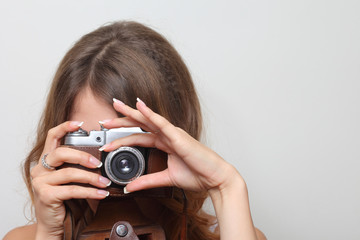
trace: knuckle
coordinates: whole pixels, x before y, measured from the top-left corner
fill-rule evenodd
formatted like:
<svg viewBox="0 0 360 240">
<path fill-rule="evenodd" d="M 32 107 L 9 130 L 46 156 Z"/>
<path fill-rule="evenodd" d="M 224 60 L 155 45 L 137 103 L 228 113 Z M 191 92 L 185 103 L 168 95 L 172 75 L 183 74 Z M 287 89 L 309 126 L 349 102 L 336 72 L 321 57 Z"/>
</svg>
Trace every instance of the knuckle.
<svg viewBox="0 0 360 240">
<path fill-rule="evenodd" d="M 70 186 L 69 186 L 68 190 L 71 195 L 74 196 L 74 194 L 76 194 L 79 190 L 75 187 L 77 186 L 72 185 Z"/>
<path fill-rule="evenodd" d="M 38 188 L 36 190 L 36 194 L 38 199 L 43 202 L 49 202 L 50 199 L 53 195 L 51 187 L 44 187 L 46 186 Z"/>
<path fill-rule="evenodd" d="M 64 148 L 63 147 L 59 147 L 55 149 L 51 152 L 52 157 L 57 158 L 58 158 L 63 155 L 64 151 Z"/>
<path fill-rule="evenodd" d="M 184 137 L 189 135 L 185 130 L 179 127 L 175 127 L 176 130 L 175 133 L 177 136 L 178 137 Z"/>
<path fill-rule="evenodd" d="M 85 165 L 89 160 L 92 155 L 86 152 L 80 151 L 75 151 L 70 154 L 72 154 L 71 157 L 72 163 L 76 164 Z"/>
<path fill-rule="evenodd" d="M 87 183 L 91 183 L 93 179 L 92 173 L 85 170 L 79 170 L 78 176 L 84 180 L 82 181 L 85 181 Z"/>
<path fill-rule="evenodd" d="M 50 154 L 51 154 L 51 158 L 56 159 L 60 159 L 60 160 L 64 158 L 66 155 L 67 151 L 69 151 L 69 149 L 65 147 L 58 147 L 54 149 Z"/>
<path fill-rule="evenodd" d="M 31 183 L 34 189 L 34 190 L 38 190 L 40 185 L 39 180 L 39 178 L 33 178 Z"/>
<path fill-rule="evenodd" d="M 179 127 L 175 127 L 176 130 L 182 133 L 185 131 L 183 129 Z"/>
<path fill-rule="evenodd" d="M 172 125 L 168 120 L 162 117 L 159 117 L 159 118 L 158 122 L 160 127 L 162 128 L 171 127 Z M 154 116 L 154 119 L 156 119 L 156 116 Z"/>
<path fill-rule="evenodd" d="M 72 176 L 73 169 L 67 168 L 63 168 L 65 169 L 60 169 L 59 171 L 61 174 L 63 178 L 68 179 Z"/>
<path fill-rule="evenodd" d="M 38 174 L 38 171 L 39 165 L 37 165 L 33 167 L 30 171 L 30 176 L 33 180 Z"/>
<path fill-rule="evenodd" d="M 56 128 L 52 128 L 48 130 L 47 137 L 50 138 L 54 138 L 56 135 Z"/>
<path fill-rule="evenodd" d="M 94 195 L 94 190 L 90 188 L 86 188 L 83 190 L 87 191 L 85 193 L 86 198 L 90 198 L 89 199 L 93 197 L 95 194 Z"/>
<path fill-rule="evenodd" d="M 61 176 L 62 174 L 63 178 L 67 179 L 71 180 L 69 179 L 73 179 L 73 177 L 79 175 L 76 173 L 76 169 L 69 167 L 67 168 L 65 168 L 58 170 L 61 171 Z"/>
<path fill-rule="evenodd" d="M 151 122 L 156 122 L 157 118 L 156 115 L 152 115 L 154 114 L 151 115 L 148 117 Z M 161 121 L 157 121 L 161 123 L 163 122 Z"/>
<path fill-rule="evenodd" d="M 83 198 L 87 198 L 86 195 L 84 197 L 84 189 L 85 188 L 74 185 L 71 185 L 67 190 L 70 196 L 74 198 L 77 198 L 81 196 Z"/>
<path fill-rule="evenodd" d="M 175 128 L 175 130 L 177 130 L 175 126 L 168 122 L 164 122 L 160 125 L 160 129 L 161 129 L 166 132 L 167 131 L 169 131 Z M 173 131 L 173 134 L 177 134 L 179 132 L 177 131 Z"/>
<path fill-rule="evenodd" d="M 99 177 L 101 177 L 97 174 L 93 174 L 91 177 L 91 181 L 94 183 L 97 183 L 99 181 Z"/>
<path fill-rule="evenodd" d="M 92 184 L 97 182 L 96 176 L 97 175 L 90 172 L 84 171 L 82 172 L 82 176 L 85 182 L 88 183 Z"/>
<path fill-rule="evenodd" d="M 47 137 L 49 138 L 58 139 L 62 137 L 63 131 L 64 130 L 69 129 L 71 126 L 70 121 L 67 121 L 63 123 L 52 128 L 48 130 Z"/>
<path fill-rule="evenodd" d="M 176 145 L 181 143 L 184 144 L 188 141 L 183 141 L 184 137 L 187 133 L 182 129 L 178 127 L 175 127 L 175 130 L 177 130 L 172 133 L 172 135 L 171 140 L 172 144 Z"/>
<path fill-rule="evenodd" d="M 128 114 L 129 117 L 135 119 L 136 119 L 137 115 L 135 111 L 130 111 Z"/>
<path fill-rule="evenodd" d="M 81 152 L 80 158 L 80 162 L 81 161 L 84 163 L 88 161 L 92 156 L 90 153 L 85 152 Z"/>
</svg>

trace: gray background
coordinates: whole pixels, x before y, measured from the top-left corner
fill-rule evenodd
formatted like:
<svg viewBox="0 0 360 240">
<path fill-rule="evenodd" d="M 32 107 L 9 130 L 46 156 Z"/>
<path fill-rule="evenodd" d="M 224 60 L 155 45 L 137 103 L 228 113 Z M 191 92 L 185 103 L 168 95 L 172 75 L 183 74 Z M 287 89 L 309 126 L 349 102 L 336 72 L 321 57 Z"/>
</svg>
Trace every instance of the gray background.
<svg viewBox="0 0 360 240">
<path fill-rule="evenodd" d="M 35 129 L 49 85 L 58 64 L 65 53 L 79 37 L 107 22 L 121 19 L 136 20 L 151 26 L 168 38 L 180 52 L 192 72 L 200 96 L 205 118 L 206 142 L 228 161 L 235 165 L 246 180 L 248 185 L 254 222 L 270 239 L 360 239 L 360 179 L 359 175 L 360 143 L 360 95 L 360 0 L 310 0 L 292 1 L 286 0 L 260 1 L 183 1 L 175 3 L 168 1 L 25 1 L 2 1 L 0 9 L 0 54 L 1 148 L 2 164 L 0 170 L 1 201 L 0 210 L 1 219 L 0 236 L 17 226 L 26 224 L 29 211 L 26 207 L 27 195 L 20 173 L 20 164 L 30 149 Z"/>
</svg>

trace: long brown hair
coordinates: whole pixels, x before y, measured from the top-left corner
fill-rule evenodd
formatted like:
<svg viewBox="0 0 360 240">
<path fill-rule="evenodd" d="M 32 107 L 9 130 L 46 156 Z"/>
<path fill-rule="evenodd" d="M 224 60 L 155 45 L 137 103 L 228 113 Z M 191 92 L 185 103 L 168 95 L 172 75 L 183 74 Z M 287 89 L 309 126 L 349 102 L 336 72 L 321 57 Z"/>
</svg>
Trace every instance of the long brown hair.
<svg viewBox="0 0 360 240">
<path fill-rule="evenodd" d="M 74 100 L 78 93 L 87 87 L 91 89 L 94 95 L 112 104 L 112 97 L 120 99 L 125 103 L 135 108 L 135 97 L 140 97 L 152 109 L 166 118 L 175 125 L 183 129 L 196 139 L 200 138 L 202 126 L 202 119 L 199 101 L 189 71 L 178 53 L 165 38 L 153 30 L 139 23 L 123 21 L 103 26 L 81 38 L 67 53 L 61 62 L 55 75 L 52 84 L 47 100 L 46 106 L 38 126 L 36 144 L 24 163 L 24 176 L 32 201 L 33 195 L 30 177 L 30 166 L 38 161 L 43 149 L 48 130 L 69 119 Z M 210 222 L 208 216 L 200 210 L 207 196 L 206 192 L 195 193 L 191 192 L 186 192 L 188 200 L 188 239 L 213 239 L 218 238 L 209 231 Z M 160 202 L 167 208 L 166 219 L 164 228 L 168 239 L 177 239 L 180 233 L 182 204 L 172 199 Z"/>
</svg>

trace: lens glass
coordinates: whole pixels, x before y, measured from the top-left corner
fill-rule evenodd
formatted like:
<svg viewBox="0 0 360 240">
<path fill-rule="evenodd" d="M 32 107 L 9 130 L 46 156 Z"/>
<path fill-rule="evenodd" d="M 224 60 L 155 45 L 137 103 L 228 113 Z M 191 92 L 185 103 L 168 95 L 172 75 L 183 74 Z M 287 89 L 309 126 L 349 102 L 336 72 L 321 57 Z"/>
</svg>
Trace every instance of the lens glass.
<svg viewBox="0 0 360 240">
<path fill-rule="evenodd" d="M 116 178 L 122 181 L 130 179 L 134 177 L 138 173 L 139 169 L 139 161 L 136 155 L 128 151 L 122 151 L 113 156 L 113 157 L 111 165 L 112 171 Z"/>
<path fill-rule="evenodd" d="M 132 159 L 123 158 L 125 159 L 123 159 L 119 161 L 118 160 L 118 164 L 117 168 L 122 174 L 126 174 L 130 173 L 133 169 L 134 165 L 133 161 L 130 160 Z"/>
</svg>

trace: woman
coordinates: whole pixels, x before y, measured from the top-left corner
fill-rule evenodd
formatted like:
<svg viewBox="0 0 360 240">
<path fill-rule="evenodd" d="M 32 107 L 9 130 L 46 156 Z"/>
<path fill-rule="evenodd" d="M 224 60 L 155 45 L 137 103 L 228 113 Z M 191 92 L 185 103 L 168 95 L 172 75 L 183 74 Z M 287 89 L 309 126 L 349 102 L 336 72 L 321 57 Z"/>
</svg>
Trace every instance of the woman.
<svg viewBox="0 0 360 240">
<path fill-rule="evenodd" d="M 265 239 L 264 235 L 253 225 L 250 212 L 247 191 L 245 182 L 236 169 L 211 150 L 199 142 L 202 126 L 199 101 L 189 72 L 176 50 L 160 35 L 149 28 L 134 22 L 118 22 L 104 26 L 82 37 L 65 56 L 60 65 L 54 78 L 43 115 L 38 127 L 37 140 L 24 165 L 24 175 L 36 214 L 36 223 L 12 230 L 4 239 L 62 239 L 64 232 L 65 200 L 74 199 L 88 199 L 89 204 L 95 212 L 98 201 L 107 197 L 106 187 L 112 182 L 108 179 L 91 172 L 73 168 L 54 170 L 65 163 L 75 163 L 91 169 L 99 167 L 102 163 L 90 154 L 61 146 L 61 140 L 66 133 L 78 130 L 80 126 L 86 130 L 99 129 L 98 120 L 107 128 L 130 127 L 140 127 L 151 133 L 124 137 L 100 148 L 106 153 L 124 145 L 133 145 L 158 148 L 168 153 L 168 168 L 161 172 L 142 176 L 130 183 L 124 188 L 124 192 L 133 192 L 145 189 L 166 186 L 174 186 L 185 190 L 188 204 L 187 213 L 188 239 Z M 180 235 L 182 205 L 173 199 L 158 199 L 156 208 L 151 210 L 161 214 L 156 220 L 164 229 L 168 239 L 178 239 Z M 217 222 L 201 210 L 204 201 L 209 194 L 215 207 Z M 86 187 L 67 183 L 88 183 L 93 187 Z M 136 202 L 146 210 L 146 201 L 140 200 Z"/>
</svg>

